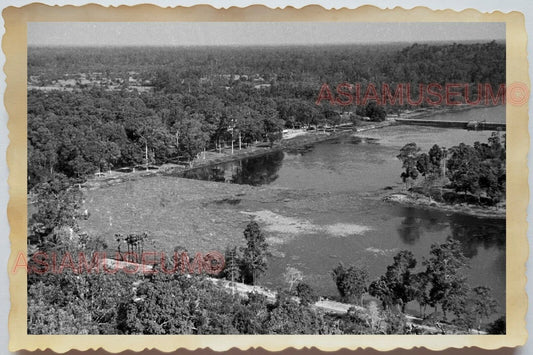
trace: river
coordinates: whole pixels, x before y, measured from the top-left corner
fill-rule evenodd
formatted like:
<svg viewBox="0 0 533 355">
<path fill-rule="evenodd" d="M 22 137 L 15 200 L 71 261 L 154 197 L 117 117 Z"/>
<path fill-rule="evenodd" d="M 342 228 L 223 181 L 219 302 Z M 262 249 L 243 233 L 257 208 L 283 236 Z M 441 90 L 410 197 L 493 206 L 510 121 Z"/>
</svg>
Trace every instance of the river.
<svg viewBox="0 0 533 355">
<path fill-rule="evenodd" d="M 410 126 L 393 126 L 318 143 L 301 149 L 275 152 L 262 156 L 193 171 L 184 177 L 256 185 L 264 185 L 317 193 L 316 203 L 284 210 L 277 207 L 270 211 L 272 219 L 287 217 L 294 218 L 287 225 L 302 223 L 304 227 L 294 232 L 291 238 L 272 239 L 277 253 L 271 257 L 269 268 L 262 282 L 266 286 L 274 288 L 283 282 L 282 274 L 289 264 L 303 272 L 306 281 L 323 294 L 335 295 L 336 289 L 330 272 L 339 262 L 366 266 L 372 279 L 384 273 L 396 253 L 403 249 L 411 250 L 419 261 L 417 270 L 423 269 L 422 260 L 428 256 L 431 244 L 443 242 L 450 237 L 461 241 L 464 253 L 469 259 L 470 268 L 465 271 L 471 287 L 482 285 L 490 287 L 500 306 L 500 313 L 505 314 L 505 247 L 506 229 L 504 220 L 484 218 L 392 205 L 376 197 L 385 187 L 401 185 L 401 163 L 396 157 L 402 145 L 415 141 L 425 152 L 434 144 L 451 147 L 462 142 L 472 144 L 476 141 L 486 142 L 492 132 Z M 501 117 L 502 108 L 482 109 L 484 115 Z M 474 116 L 477 109 L 459 113 Z M 408 308 L 414 313 L 419 309 L 411 303 Z M 251 206 L 238 206 L 243 209 Z"/>
</svg>

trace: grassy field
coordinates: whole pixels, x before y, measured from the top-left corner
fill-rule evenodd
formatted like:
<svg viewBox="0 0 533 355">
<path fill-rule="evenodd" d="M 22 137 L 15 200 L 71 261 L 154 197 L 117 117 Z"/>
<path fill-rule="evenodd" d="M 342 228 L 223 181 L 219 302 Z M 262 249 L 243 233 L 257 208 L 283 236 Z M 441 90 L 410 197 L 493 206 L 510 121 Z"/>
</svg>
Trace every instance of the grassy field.
<svg viewBox="0 0 533 355">
<path fill-rule="evenodd" d="M 116 247 L 114 233 L 126 233 L 147 232 L 152 238 L 150 250 L 172 252 L 176 246 L 183 246 L 190 252 L 205 252 L 215 250 L 222 250 L 229 245 L 240 245 L 244 243 L 243 231 L 247 223 L 254 217 L 240 212 L 243 208 L 243 204 L 256 206 L 282 201 L 287 197 L 285 190 L 184 179 L 173 177 L 153 176 L 87 191 L 84 206 L 90 214 L 88 221 L 82 221 L 81 228 L 93 236 L 101 236 L 113 251 Z"/>
</svg>

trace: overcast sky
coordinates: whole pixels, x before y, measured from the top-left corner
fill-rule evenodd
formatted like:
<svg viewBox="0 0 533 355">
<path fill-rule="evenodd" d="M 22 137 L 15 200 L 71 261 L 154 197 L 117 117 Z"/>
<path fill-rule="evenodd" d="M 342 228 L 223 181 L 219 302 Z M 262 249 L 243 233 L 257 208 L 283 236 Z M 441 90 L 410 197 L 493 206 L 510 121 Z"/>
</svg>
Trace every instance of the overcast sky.
<svg viewBox="0 0 533 355">
<path fill-rule="evenodd" d="M 28 45 L 98 46 L 135 46 L 142 45 L 165 46 L 218 45 L 251 45 L 336 44 L 390 42 L 415 42 L 434 41 L 505 40 L 505 23 L 360 23 L 280 22 L 274 23 L 254 22 L 131 22 L 36 22 L 28 24 Z"/>
</svg>

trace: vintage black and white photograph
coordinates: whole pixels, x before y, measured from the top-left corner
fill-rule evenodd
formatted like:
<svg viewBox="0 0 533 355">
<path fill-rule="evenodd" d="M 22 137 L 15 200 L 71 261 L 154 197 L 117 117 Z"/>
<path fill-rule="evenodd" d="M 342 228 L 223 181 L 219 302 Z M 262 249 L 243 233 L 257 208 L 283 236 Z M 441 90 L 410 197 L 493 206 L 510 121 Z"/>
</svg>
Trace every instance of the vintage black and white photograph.
<svg viewBox="0 0 533 355">
<path fill-rule="evenodd" d="M 506 25 L 502 22 L 56 22 L 30 22 L 27 27 L 27 334 L 122 334 L 163 335 L 254 334 L 378 335 L 506 334 L 506 104 L 506 90 Z"/>
</svg>

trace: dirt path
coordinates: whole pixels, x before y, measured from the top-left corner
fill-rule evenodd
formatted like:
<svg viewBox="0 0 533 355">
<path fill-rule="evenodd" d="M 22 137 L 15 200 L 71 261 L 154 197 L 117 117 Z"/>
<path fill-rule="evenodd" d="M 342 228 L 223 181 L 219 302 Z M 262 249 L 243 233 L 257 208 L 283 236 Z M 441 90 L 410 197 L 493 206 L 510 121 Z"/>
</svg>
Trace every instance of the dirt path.
<svg viewBox="0 0 533 355">
<path fill-rule="evenodd" d="M 409 192 L 395 191 L 384 196 L 382 200 L 392 203 L 403 205 L 435 210 L 454 213 L 465 214 L 471 216 L 483 218 L 506 219 L 506 211 L 505 207 L 489 207 L 477 206 L 464 203 L 458 204 L 453 204 L 438 202 L 427 197 L 419 194 Z"/>
<path fill-rule="evenodd" d="M 205 278 L 217 286 L 238 294 L 242 297 L 247 297 L 249 293 L 257 293 L 266 296 L 269 302 L 275 302 L 277 293 L 263 287 L 249 285 L 237 282 L 233 282 L 222 279 Z M 359 312 L 366 313 L 369 311 L 364 307 L 335 301 L 326 299 L 321 299 L 311 306 L 327 313 L 340 314 L 346 314 L 348 310 L 353 308 Z M 420 324 L 422 319 L 406 314 L 404 314 L 407 320 L 407 326 L 413 328 L 415 327 L 421 330 L 432 333 L 440 333 L 443 331 L 439 328 Z M 479 332 L 475 330 L 471 330 L 470 334 L 487 334 L 484 332 Z M 294 300 L 299 303 L 300 301 L 298 297 L 293 297 Z"/>
</svg>

